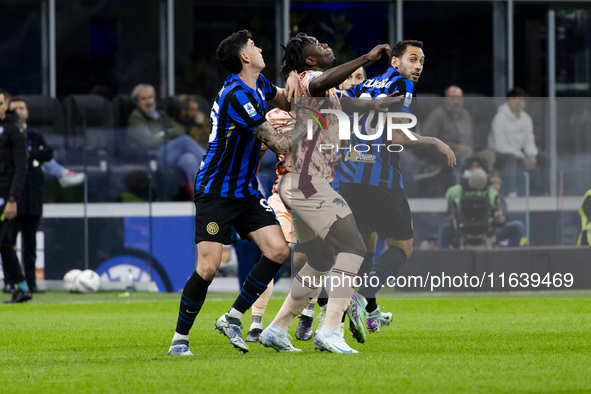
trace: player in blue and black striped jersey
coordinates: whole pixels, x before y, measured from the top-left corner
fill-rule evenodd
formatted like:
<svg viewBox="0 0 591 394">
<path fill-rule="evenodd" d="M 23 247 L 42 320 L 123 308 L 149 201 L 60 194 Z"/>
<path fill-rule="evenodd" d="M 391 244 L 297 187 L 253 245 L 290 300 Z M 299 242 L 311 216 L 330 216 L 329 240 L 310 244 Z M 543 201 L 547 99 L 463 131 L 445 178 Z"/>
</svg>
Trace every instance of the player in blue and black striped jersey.
<svg viewBox="0 0 591 394">
<path fill-rule="evenodd" d="M 341 176 L 340 191 L 350 206 L 360 231 L 367 243 L 367 254 L 358 273 L 362 277 L 366 274 L 377 277 L 380 283 L 378 287 L 364 287 L 353 297 L 348 313 L 352 315 L 366 315 L 368 328 L 372 331 L 378 331 L 380 326 L 390 324 L 392 314 L 385 314 L 380 311 L 375 300 L 375 294 L 386 282 L 389 276 L 395 276 L 412 252 L 413 236 L 412 220 L 409 206 L 404 190 L 397 149 L 390 151 L 389 147 L 398 144 L 406 148 L 419 148 L 433 146 L 440 152 L 445 155 L 450 166 L 455 165 L 455 156 L 450 147 L 437 138 L 425 137 L 412 133 L 417 140 L 411 140 L 406 134 L 399 131 L 393 133 L 391 141 L 387 139 L 387 132 L 369 144 L 352 133 L 350 148 L 341 164 Z M 396 93 L 404 99 L 389 110 L 409 113 L 415 98 L 415 87 L 422 72 L 425 58 L 422 48 L 424 43 L 414 40 L 405 40 L 393 45 L 391 67 L 383 74 L 367 80 L 343 92 L 351 97 L 376 99 Z M 370 236 L 374 233 L 386 241 L 388 248 L 374 263 L 375 239 Z M 357 340 L 363 341 L 365 337 L 364 328 L 355 322 L 363 319 L 351 319 L 351 329 Z M 361 152 L 357 152 L 354 147 L 360 145 L 365 145 Z"/>
<path fill-rule="evenodd" d="M 240 294 L 230 310 L 216 322 L 215 328 L 228 337 L 232 346 L 247 353 L 248 347 L 242 337 L 240 317 L 264 291 L 290 252 L 272 208 L 258 191 L 255 175 L 258 166 L 262 142 L 277 154 L 284 154 L 289 148 L 290 144 L 288 136 L 278 134 L 266 120 L 265 115 L 267 102 L 289 111 L 288 93 L 270 83 L 261 73 L 265 66 L 261 49 L 256 47 L 247 29 L 233 34 L 221 42 L 216 53 L 217 58 L 231 74 L 218 94 L 211 112 L 211 124 L 209 144 L 195 181 L 194 201 L 196 209 L 195 226 L 195 240 L 198 251 L 198 267 L 185 285 L 181 300 L 175 335 L 168 353 L 172 355 L 192 355 L 189 349 L 188 334 L 204 302 L 209 285 L 215 276 L 221 262 L 223 244 L 231 244 L 231 230 L 233 226 L 243 239 L 250 238 L 256 243 L 263 255 L 247 276 Z"/>
</svg>

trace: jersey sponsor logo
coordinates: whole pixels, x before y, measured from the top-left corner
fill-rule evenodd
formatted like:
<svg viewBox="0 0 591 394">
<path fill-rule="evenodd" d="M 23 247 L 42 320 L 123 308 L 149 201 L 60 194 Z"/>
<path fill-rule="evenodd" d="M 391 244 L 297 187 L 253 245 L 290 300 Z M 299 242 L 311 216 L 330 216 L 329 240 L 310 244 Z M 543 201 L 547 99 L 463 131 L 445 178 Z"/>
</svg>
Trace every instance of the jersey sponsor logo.
<svg viewBox="0 0 591 394">
<path fill-rule="evenodd" d="M 412 93 L 408 92 L 406 92 L 403 107 L 409 108 L 412 100 Z"/>
<path fill-rule="evenodd" d="M 376 159 L 376 155 L 372 154 L 362 153 L 354 150 L 349 152 L 348 151 L 347 159 L 355 162 L 374 163 L 375 163 Z"/>
<path fill-rule="evenodd" d="M 244 105 L 243 106 L 245 110 L 246 110 L 248 115 L 252 118 L 254 118 L 257 113 L 256 110 L 253 105 L 250 102 Z"/>
<path fill-rule="evenodd" d="M 386 89 L 390 87 L 392 83 L 393 82 L 388 79 L 380 80 L 376 80 L 372 79 L 364 83 L 363 87 L 366 88 Z"/>
<path fill-rule="evenodd" d="M 219 226 L 218 224 L 214 222 L 209 222 L 206 227 L 206 231 L 211 235 L 216 235 L 219 231 Z"/>
</svg>

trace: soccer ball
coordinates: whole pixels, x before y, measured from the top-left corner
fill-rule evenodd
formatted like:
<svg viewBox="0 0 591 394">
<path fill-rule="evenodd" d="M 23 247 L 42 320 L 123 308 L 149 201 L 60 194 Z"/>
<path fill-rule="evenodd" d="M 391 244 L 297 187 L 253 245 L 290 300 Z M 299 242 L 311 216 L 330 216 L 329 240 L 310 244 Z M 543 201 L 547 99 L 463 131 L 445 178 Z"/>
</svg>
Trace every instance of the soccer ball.
<svg viewBox="0 0 591 394">
<path fill-rule="evenodd" d="M 68 271 L 64 276 L 63 280 L 65 289 L 70 292 L 74 292 L 77 291 L 76 288 L 76 281 L 78 277 L 82 272 L 82 271 L 78 269 L 75 269 Z"/>
<path fill-rule="evenodd" d="M 80 292 L 95 292 L 99 290 L 100 284 L 100 278 L 98 274 L 92 270 L 84 270 L 77 278 L 75 282 L 76 290 Z"/>
</svg>

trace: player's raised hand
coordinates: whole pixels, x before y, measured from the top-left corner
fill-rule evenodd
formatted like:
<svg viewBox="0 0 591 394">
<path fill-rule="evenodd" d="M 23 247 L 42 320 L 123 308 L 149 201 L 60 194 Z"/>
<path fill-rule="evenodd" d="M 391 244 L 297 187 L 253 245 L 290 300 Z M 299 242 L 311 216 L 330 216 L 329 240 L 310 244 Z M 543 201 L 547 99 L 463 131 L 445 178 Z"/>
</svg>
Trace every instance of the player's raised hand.
<svg viewBox="0 0 591 394">
<path fill-rule="evenodd" d="M 374 47 L 371 51 L 366 54 L 368 61 L 374 61 L 378 60 L 384 55 L 385 55 L 389 56 L 391 52 L 391 47 L 387 44 L 382 44 Z"/>
<path fill-rule="evenodd" d="M 450 167 L 452 167 L 456 165 L 456 158 L 455 154 L 451 148 L 446 144 L 440 140 L 439 139 L 435 145 L 436 149 L 447 157 L 447 162 Z"/>
<path fill-rule="evenodd" d="M 294 71 L 291 71 L 286 81 L 285 88 L 285 93 L 288 102 L 291 102 L 291 98 L 294 97 L 301 96 L 302 94 L 300 90 L 298 74 Z"/>
<path fill-rule="evenodd" d="M 387 97 L 377 98 L 373 101 L 375 105 L 375 110 L 382 112 L 387 112 L 392 104 L 399 102 L 403 100 L 404 96 L 401 92 L 396 91 L 388 96 Z"/>
</svg>

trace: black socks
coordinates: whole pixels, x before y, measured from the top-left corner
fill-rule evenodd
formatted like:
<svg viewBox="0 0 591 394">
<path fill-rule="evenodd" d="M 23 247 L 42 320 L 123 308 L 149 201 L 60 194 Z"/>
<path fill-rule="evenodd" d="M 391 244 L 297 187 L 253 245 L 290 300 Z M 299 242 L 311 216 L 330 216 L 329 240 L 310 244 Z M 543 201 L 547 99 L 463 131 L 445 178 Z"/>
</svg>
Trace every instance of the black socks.
<svg viewBox="0 0 591 394">
<path fill-rule="evenodd" d="M 188 335 L 196 317 L 198 314 L 203 304 L 207 294 L 208 287 L 211 283 L 198 275 L 196 271 L 191 275 L 184 288 L 181 299 L 177 324 L 176 332 L 183 335 Z"/>
<path fill-rule="evenodd" d="M 263 255 L 247 276 L 239 296 L 236 300 L 232 307 L 242 313 L 246 312 L 259 297 L 267 288 L 268 284 L 274 277 L 281 267 L 281 264 L 274 262 Z"/>
</svg>

